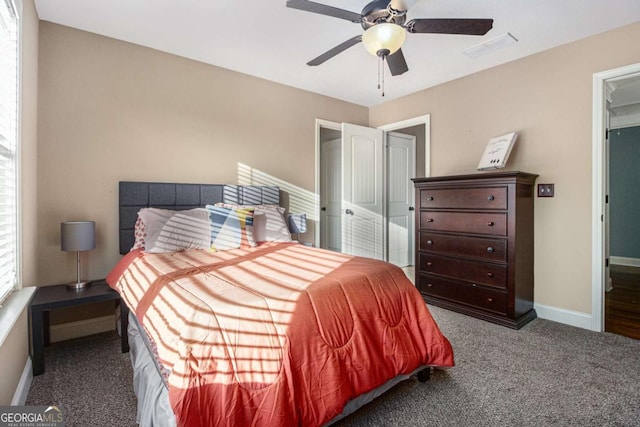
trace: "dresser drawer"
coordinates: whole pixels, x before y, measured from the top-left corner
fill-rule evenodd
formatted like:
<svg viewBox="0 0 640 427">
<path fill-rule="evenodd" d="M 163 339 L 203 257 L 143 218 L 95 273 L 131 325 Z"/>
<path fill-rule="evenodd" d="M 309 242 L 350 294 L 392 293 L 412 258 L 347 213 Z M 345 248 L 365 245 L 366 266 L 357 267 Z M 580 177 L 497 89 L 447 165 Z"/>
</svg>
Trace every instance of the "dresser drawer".
<svg viewBox="0 0 640 427">
<path fill-rule="evenodd" d="M 492 264 L 484 262 L 462 259 L 446 257 L 425 253 L 419 254 L 419 272 L 432 273 L 457 278 L 474 283 L 481 284 L 503 289 L 506 289 L 507 281 L 507 266 Z"/>
<path fill-rule="evenodd" d="M 507 313 L 507 294 L 502 292 L 483 288 L 468 283 L 452 281 L 435 276 L 420 274 L 418 278 L 418 289 L 426 295 L 452 301 L 458 303 L 464 304 L 504 315 Z"/>
<path fill-rule="evenodd" d="M 420 214 L 420 229 L 481 234 L 506 236 L 507 232 L 507 213 L 482 213 L 460 212 L 422 211 Z"/>
<path fill-rule="evenodd" d="M 481 188 L 467 188 L 445 189 L 420 189 L 420 206 L 423 208 L 450 208 L 487 209 L 507 209 L 507 187 L 485 187 Z"/>
<path fill-rule="evenodd" d="M 464 257 L 469 257 L 494 261 L 499 262 L 506 262 L 507 256 L 507 239 L 458 236 L 425 232 L 420 231 L 419 236 L 418 248 L 422 251 L 436 252 L 440 254 L 456 255 Z"/>
</svg>

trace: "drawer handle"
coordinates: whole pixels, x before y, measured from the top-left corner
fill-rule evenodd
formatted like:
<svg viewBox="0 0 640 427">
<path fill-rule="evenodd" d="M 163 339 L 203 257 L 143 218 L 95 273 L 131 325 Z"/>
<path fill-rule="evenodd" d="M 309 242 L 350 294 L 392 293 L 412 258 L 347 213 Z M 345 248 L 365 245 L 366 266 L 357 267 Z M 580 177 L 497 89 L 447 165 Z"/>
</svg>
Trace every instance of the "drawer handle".
<svg viewBox="0 0 640 427">
<path fill-rule="evenodd" d="M 427 286 L 428 287 L 430 288 L 434 286 L 433 285 L 432 283 L 428 283 Z"/>
<path fill-rule="evenodd" d="M 488 278 L 493 278 L 494 276 L 495 275 L 491 272 L 488 272 L 487 275 Z"/>
<path fill-rule="evenodd" d="M 487 298 L 487 300 L 490 304 L 491 303 L 495 300 L 492 298 Z"/>
<path fill-rule="evenodd" d="M 492 221 L 488 221 L 487 224 L 487 226 L 492 227 L 490 226 L 494 226 L 494 222 Z"/>
<path fill-rule="evenodd" d="M 427 261 L 426 264 L 428 266 L 432 266 L 432 262 L 431 261 Z"/>
<path fill-rule="evenodd" d="M 435 199 L 431 196 L 429 196 L 428 198 L 427 196 L 427 201 L 432 201 Z"/>
<path fill-rule="evenodd" d="M 489 195 L 487 198 L 488 201 L 493 201 L 495 199 L 494 195 Z"/>
<path fill-rule="evenodd" d="M 430 223 L 434 222 L 434 219 L 432 218 L 427 218 L 426 222 Z"/>
<path fill-rule="evenodd" d="M 433 245 L 433 241 L 431 240 L 427 240 L 427 245 Z"/>
<path fill-rule="evenodd" d="M 494 248 L 492 247 L 487 247 L 487 252 L 492 253 L 494 252 Z"/>
</svg>

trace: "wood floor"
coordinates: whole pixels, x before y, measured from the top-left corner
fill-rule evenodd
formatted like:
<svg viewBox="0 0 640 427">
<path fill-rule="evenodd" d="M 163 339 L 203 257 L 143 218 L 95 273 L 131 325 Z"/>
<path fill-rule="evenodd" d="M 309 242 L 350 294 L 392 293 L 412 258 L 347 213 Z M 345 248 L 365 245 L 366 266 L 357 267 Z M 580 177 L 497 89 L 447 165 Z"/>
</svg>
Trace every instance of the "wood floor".
<svg viewBox="0 0 640 427">
<path fill-rule="evenodd" d="M 605 292 L 605 331 L 621 335 L 640 340 L 640 268 L 615 265 L 611 265 L 611 273 L 613 289 L 609 292 Z M 414 281 L 414 266 L 402 268 L 413 283 Z"/>
<path fill-rule="evenodd" d="M 609 292 L 605 292 L 605 331 L 625 336 L 636 339 L 640 339 L 640 268 L 636 267 L 632 267 L 613 265 L 611 267 L 611 273 L 613 289 Z"/>
</svg>

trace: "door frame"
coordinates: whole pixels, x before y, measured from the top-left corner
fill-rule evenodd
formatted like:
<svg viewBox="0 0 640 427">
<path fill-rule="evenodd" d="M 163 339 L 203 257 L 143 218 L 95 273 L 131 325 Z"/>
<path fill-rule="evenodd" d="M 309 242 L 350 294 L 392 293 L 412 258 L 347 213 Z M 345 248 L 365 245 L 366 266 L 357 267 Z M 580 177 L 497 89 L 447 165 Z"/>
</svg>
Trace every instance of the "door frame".
<svg viewBox="0 0 640 427">
<path fill-rule="evenodd" d="M 600 332 L 604 331 L 604 295 L 606 286 L 605 267 L 605 228 L 609 218 L 605 218 L 606 209 L 605 202 L 607 178 L 606 173 L 607 169 L 605 152 L 606 110 L 606 83 L 640 75 L 640 63 L 622 67 L 593 74 L 592 165 L 592 255 L 592 305 L 591 330 Z"/>
<path fill-rule="evenodd" d="M 385 132 L 385 139 L 388 132 L 396 131 L 401 132 L 402 129 L 415 126 L 423 125 L 425 129 L 424 136 L 425 140 L 424 165 L 425 177 L 431 177 L 430 158 L 430 148 L 431 144 L 430 135 L 430 114 L 426 114 L 426 115 L 414 117 L 409 119 L 399 121 L 380 126 L 377 127 Z M 415 258 L 415 246 L 414 248 L 414 256 L 413 263 L 418 262 Z M 413 230 L 416 230 L 415 217 L 414 218 Z M 387 167 L 385 158 L 385 168 Z M 413 157 L 417 160 L 417 156 Z M 414 199 L 414 206 L 416 202 Z"/>
<path fill-rule="evenodd" d="M 320 157 L 319 164 L 320 170 L 319 177 L 320 183 L 318 196 L 319 204 L 318 218 L 319 240 L 316 244 L 316 247 L 342 252 L 341 236 L 337 238 L 341 241 L 338 246 L 329 245 L 330 237 L 328 234 L 330 221 L 329 220 L 332 214 L 338 214 L 337 220 L 342 224 L 341 205 L 340 200 L 340 206 L 331 206 L 328 199 L 329 191 L 322 186 L 327 183 L 327 174 L 330 174 L 331 165 L 335 166 L 339 166 L 342 161 L 342 152 L 337 162 L 328 162 L 326 157 L 327 155 L 327 144 L 331 144 L 337 142 L 339 151 L 341 151 L 342 142 L 342 138 L 327 138 L 323 137 L 320 142 Z M 339 212 L 334 212 L 336 207 Z M 342 227 L 340 223 L 340 234 Z"/>
<path fill-rule="evenodd" d="M 385 145 L 385 168 L 386 178 L 385 182 L 386 200 L 386 216 L 385 220 L 386 224 L 386 260 L 391 263 L 389 254 L 390 244 L 390 210 L 389 191 L 391 180 L 389 157 L 390 147 L 390 137 L 395 136 L 403 138 L 409 137 L 411 140 L 411 158 L 413 162 L 414 179 L 416 176 L 416 149 L 417 141 L 416 136 L 393 131 L 387 131 L 384 133 Z M 409 223 L 408 248 L 409 254 L 407 266 L 415 266 L 415 212 L 409 215 Z M 415 191 L 411 191 L 410 204 L 415 208 Z"/>
<path fill-rule="evenodd" d="M 395 131 L 399 131 L 402 129 L 419 125 L 424 125 L 425 129 L 425 177 L 431 176 L 430 159 L 430 113 L 425 115 L 416 117 L 380 126 L 377 128 L 386 132 Z"/>
<path fill-rule="evenodd" d="M 315 196 L 314 207 L 316 216 L 318 223 L 314 228 L 314 240 L 316 245 L 319 245 L 320 239 L 320 154 L 320 136 L 321 128 L 324 128 L 341 131 L 341 123 L 331 121 L 322 119 L 315 119 Z M 379 126 L 377 128 L 386 132 L 398 130 L 409 127 L 420 125 L 425 125 L 425 177 L 431 176 L 430 159 L 430 148 L 431 144 L 430 135 L 430 114 L 419 116 Z M 386 168 L 386 158 L 383 167 Z"/>
<path fill-rule="evenodd" d="M 315 122 L 315 196 L 314 205 L 315 215 L 318 221 L 314 229 L 314 238 L 315 246 L 319 248 L 320 242 L 320 220 L 321 216 L 320 205 L 320 184 L 321 186 L 320 178 L 321 140 L 320 136 L 321 128 L 324 128 L 333 130 L 342 131 L 341 123 L 339 123 L 321 119 L 316 119 Z"/>
</svg>

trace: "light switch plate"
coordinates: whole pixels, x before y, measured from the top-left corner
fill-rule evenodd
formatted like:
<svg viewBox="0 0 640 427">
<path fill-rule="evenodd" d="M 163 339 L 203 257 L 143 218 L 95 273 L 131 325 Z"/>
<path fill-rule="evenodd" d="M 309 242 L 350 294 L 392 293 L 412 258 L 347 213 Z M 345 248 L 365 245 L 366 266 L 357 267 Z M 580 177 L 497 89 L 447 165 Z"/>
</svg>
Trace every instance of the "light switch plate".
<svg viewBox="0 0 640 427">
<path fill-rule="evenodd" d="M 554 197 L 554 184 L 539 184 L 537 185 L 538 193 L 538 197 Z"/>
</svg>

